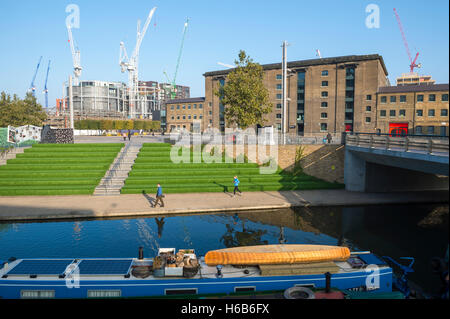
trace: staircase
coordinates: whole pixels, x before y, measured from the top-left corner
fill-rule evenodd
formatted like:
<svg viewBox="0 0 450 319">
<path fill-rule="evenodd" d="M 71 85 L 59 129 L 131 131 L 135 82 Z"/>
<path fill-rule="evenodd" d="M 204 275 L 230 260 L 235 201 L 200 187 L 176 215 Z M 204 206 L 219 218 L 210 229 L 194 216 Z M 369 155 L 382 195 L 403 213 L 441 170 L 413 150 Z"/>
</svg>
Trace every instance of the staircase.
<svg viewBox="0 0 450 319">
<path fill-rule="evenodd" d="M 129 141 L 122 149 L 118 154 L 114 161 L 111 165 L 109 169 L 96 188 L 94 192 L 94 196 L 105 196 L 120 195 L 121 188 L 124 186 L 124 183 L 128 176 L 128 174 L 131 170 L 135 160 L 142 146 L 142 142 L 136 141 Z"/>
<path fill-rule="evenodd" d="M 5 165 L 7 164 L 7 160 L 16 158 L 16 154 L 24 153 L 24 151 L 26 148 L 30 148 L 32 146 L 26 146 L 24 147 L 16 147 L 12 149 L 7 153 L 0 153 L 0 167 L 1 165 Z"/>
</svg>

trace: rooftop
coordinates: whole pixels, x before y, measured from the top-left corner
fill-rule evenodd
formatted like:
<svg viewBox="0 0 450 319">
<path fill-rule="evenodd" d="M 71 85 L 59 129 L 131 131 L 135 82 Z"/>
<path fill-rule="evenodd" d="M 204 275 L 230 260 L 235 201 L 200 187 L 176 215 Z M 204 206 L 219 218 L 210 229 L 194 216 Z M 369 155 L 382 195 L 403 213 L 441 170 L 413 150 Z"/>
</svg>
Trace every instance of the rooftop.
<svg viewBox="0 0 450 319">
<path fill-rule="evenodd" d="M 436 91 L 449 91 L 449 84 L 419 84 L 417 85 L 400 85 L 396 86 L 380 87 L 378 91 L 378 93 L 400 93 L 415 92 Z"/>
<path fill-rule="evenodd" d="M 165 103 L 167 104 L 171 104 L 186 103 L 190 103 L 203 102 L 205 101 L 205 97 L 194 97 L 194 98 L 176 99 L 169 100 Z"/>
<path fill-rule="evenodd" d="M 312 66 L 333 64 L 342 63 L 350 63 L 366 61 L 374 60 L 378 59 L 380 62 L 386 75 L 388 74 L 384 61 L 381 55 L 375 54 L 369 55 L 354 55 L 335 57 L 304 60 L 288 62 L 287 65 L 288 68 L 295 68 Z M 209 72 L 203 73 L 204 76 L 226 75 L 234 69 L 229 69 Z M 281 61 L 280 63 L 266 64 L 262 65 L 264 70 L 281 69 Z"/>
</svg>

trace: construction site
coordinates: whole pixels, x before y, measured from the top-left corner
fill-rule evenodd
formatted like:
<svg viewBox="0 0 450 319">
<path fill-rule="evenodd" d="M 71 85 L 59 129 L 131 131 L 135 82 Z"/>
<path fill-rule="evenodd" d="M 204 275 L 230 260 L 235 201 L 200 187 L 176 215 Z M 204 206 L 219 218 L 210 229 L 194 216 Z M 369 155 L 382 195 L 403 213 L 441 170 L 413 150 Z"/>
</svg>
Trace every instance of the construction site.
<svg viewBox="0 0 450 319">
<path fill-rule="evenodd" d="M 190 87 L 178 85 L 176 81 L 189 19 L 185 21 L 174 75 L 171 79 L 168 74 L 164 72 L 167 82 L 149 81 L 142 81 L 138 80 L 139 72 L 139 58 L 141 45 L 154 14 L 156 6 L 149 13 L 142 29 L 139 19 L 137 25 L 136 45 L 129 57 L 124 42 L 120 42 L 119 66 L 122 73 L 128 72 L 128 83 L 110 81 L 90 80 L 82 80 L 81 76 L 83 68 L 81 62 L 81 52 L 74 38 L 71 24 L 66 25 L 73 64 L 73 73 L 62 85 L 62 97 L 56 100 L 56 106 L 49 106 L 47 83 L 50 66 L 50 59 L 48 65 L 44 91 L 45 95 L 45 106 L 48 116 L 46 124 L 59 127 L 73 128 L 74 121 L 86 119 L 132 119 L 153 120 L 165 122 L 165 113 L 164 109 L 166 101 L 173 99 L 190 97 Z M 34 83 L 42 61 L 40 56 L 29 90 L 34 96 L 36 89 Z M 163 128 L 165 123 L 161 123 Z"/>
</svg>

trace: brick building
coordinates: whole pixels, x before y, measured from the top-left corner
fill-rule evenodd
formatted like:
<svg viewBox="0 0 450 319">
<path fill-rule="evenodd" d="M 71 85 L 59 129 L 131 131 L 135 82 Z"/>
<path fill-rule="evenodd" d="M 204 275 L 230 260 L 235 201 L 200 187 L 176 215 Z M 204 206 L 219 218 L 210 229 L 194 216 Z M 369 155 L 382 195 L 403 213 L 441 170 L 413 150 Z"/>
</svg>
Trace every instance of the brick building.
<svg viewBox="0 0 450 319">
<path fill-rule="evenodd" d="M 380 55 L 356 55 L 288 62 L 287 97 L 288 133 L 306 136 L 322 136 L 328 132 L 338 135 L 345 131 L 352 131 L 375 132 L 375 114 L 376 95 L 380 87 L 388 86 L 387 72 L 383 59 Z M 227 75 L 232 69 L 223 70 L 205 73 L 205 97 L 204 124 L 208 127 L 214 127 L 224 131 L 227 124 L 223 115 L 224 107 L 214 93 L 225 81 Z M 273 107 L 272 112 L 266 116 L 266 126 L 272 126 L 280 131 L 282 120 L 282 74 L 281 63 L 262 65 L 264 72 L 263 82 L 269 91 L 269 97 Z"/>
<path fill-rule="evenodd" d="M 382 133 L 405 134 L 405 133 L 412 134 L 438 135 L 449 136 L 449 104 L 448 100 L 449 88 L 449 84 L 421 84 L 419 85 L 403 85 L 384 87 L 380 87 L 377 93 L 377 118 L 376 127 Z"/>
<path fill-rule="evenodd" d="M 194 127 L 194 123 L 200 124 L 202 129 L 205 127 L 204 122 L 204 113 L 205 97 L 199 97 L 197 98 L 180 99 L 166 100 L 166 127 L 168 132 L 184 129 L 191 131 Z"/>
</svg>

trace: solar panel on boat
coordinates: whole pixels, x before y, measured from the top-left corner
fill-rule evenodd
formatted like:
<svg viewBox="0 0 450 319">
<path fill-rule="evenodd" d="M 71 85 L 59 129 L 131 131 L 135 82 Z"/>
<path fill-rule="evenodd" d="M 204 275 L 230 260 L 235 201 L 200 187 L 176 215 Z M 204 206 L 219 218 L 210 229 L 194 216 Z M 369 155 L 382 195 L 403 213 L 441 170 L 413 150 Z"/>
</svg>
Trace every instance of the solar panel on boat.
<svg viewBox="0 0 450 319">
<path fill-rule="evenodd" d="M 69 265 L 74 261 L 71 259 L 54 259 L 50 260 L 38 259 L 31 260 L 22 260 L 13 268 L 8 272 L 8 275 L 59 275 L 64 273 L 68 265 Z"/>
<path fill-rule="evenodd" d="M 80 274 L 89 275 L 124 275 L 128 273 L 133 259 L 85 259 L 78 264 Z"/>
</svg>

